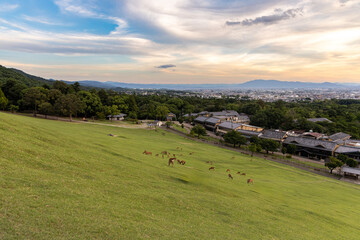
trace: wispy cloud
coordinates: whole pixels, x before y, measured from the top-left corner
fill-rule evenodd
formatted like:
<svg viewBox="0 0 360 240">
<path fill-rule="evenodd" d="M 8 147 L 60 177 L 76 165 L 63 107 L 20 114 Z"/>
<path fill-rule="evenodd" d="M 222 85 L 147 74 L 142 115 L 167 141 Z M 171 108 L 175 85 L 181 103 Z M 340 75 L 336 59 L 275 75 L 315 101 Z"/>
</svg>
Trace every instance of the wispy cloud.
<svg viewBox="0 0 360 240">
<path fill-rule="evenodd" d="M 0 12 L 7 12 L 12 11 L 18 8 L 19 8 L 19 4 L 0 4 Z"/>
<path fill-rule="evenodd" d="M 168 64 L 164 65 L 156 66 L 155 68 L 163 69 L 174 68 L 177 66 L 172 64 L 171 64 Z"/>
<path fill-rule="evenodd" d="M 302 14 L 304 9 L 300 8 L 295 8 L 297 9 L 289 9 L 285 11 L 284 11 L 280 9 L 275 9 L 275 13 L 274 14 L 265 16 L 257 17 L 254 19 L 245 19 L 241 21 L 228 21 L 227 20 L 226 25 L 231 26 L 237 25 L 250 26 L 260 24 L 266 24 L 264 25 L 274 24 L 281 21 L 290 19 Z"/>
<path fill-rule="evenodd" d="M 27 21 L 32 22 L 40 23 L 42 24 L 49 25 L 53 25 L 62 26 L 66 25 L 66 24 L 54 21 L 46 18 L 38 17 L 34 17 L 26 15 L 23 15 L 22 18 Z"/>
</svg>

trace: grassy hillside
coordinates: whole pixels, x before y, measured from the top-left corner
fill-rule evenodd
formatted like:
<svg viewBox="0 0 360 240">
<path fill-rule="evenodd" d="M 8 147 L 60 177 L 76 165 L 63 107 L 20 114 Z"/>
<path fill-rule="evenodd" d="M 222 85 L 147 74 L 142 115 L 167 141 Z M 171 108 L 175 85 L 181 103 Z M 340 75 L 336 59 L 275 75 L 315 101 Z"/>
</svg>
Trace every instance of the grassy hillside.
<svg viewBox="0 0 360 240">
<path fill-rule="evenodd" d="M 190 141 L 172 134 L 141 129 L 126 129 L 113 127 L 50 121 L 0 113 L 0 239 L 298 239 L 358 239 L 360 235 L 359 223 L 360 219 L 360 187 L 319 176 L 282 165 L 241 155 L 233 152 Z M 185 155 L 179 159 L 187 160 L 186 166 L 168 167 L 166 159 L 141 154 L 145 150 L 157 153 L 164 150 Z M 208 170 L 207 160 L 216 161 L 214 172 Z M 227 179 L 226 168 L 232 169 L 234 180 Z M 245 180 L 250 177 L 254 179 L 255 185 L 247 185 Z M 237 176 L 236 171 L 246 172 L 247 176 Z M 106 136 L 110 133 L 119 135 L 115 137 Z M 183 152 L 175 149 L 182 146 Z M 188 152 L 195 152 L 191 157 Z"/>
</svg>

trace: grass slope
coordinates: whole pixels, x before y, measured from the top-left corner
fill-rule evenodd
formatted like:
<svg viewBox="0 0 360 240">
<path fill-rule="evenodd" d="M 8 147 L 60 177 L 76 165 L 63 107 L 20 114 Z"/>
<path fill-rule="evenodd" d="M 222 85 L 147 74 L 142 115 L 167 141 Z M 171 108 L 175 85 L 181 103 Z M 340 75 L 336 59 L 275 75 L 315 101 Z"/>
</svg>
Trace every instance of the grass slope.
<svg viewBox="0 0 360 240">
<path fill-rule="evenodd" d="M 357 186 L 337 181 L 271 162 L 246 156 L 200 143 L 196 143 L 172 134 L 141 129 L 125 129 L 113 127 L 51 121 L 0 113 L 0 239 L 298 239 L 358 239 L 360 234 L 359 224 L 360 220 L 360 190 Z M 168 167 L 166 159 L 141 154 L 145 149 L 154 153 L 165 150 L 180 154 L 176 147 L 182 147 L 186 166 Z M 212 172 L 208 170 L 207 160 L 216 161 L 216 171 Z M 228 180 L 225 171 L 229 167 L 232 171 L 235 180 Z M 245 180 L 251 176 L 256 184 L 248 186 Z M 236 175 L 235 171 L 247 172 L 247 177 Z M 108 133 L 115 134 L 119 137 L 108 137 Z M 188 152 L 196 152 L 191 157 Z"/>
</svg>

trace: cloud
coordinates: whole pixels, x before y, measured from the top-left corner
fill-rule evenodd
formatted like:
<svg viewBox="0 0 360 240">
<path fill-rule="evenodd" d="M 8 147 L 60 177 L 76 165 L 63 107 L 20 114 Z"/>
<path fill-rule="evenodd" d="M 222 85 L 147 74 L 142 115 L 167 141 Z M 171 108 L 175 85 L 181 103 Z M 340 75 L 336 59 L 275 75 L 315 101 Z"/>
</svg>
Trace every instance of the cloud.
<svg viewBox="0 0 360 240">
<path fill-rule="evenodd" d="M 174 68 L 177 66 L 172 64 L 171 64 L 168 64 L 164 65 L 156 66 L 155 68 L 163 69 Z"/>
<path fill-rule="evenodd" d="M 23 15 L 23 19 L 30 22 L 35 22 L 47 25 L 61 26 L 65 25 L 65 24 L 53 21 L 49 19 L 37 17 L 32 17 L 27 15 Z"/>
<path fill-rule="evenodd" d="M 0 12 L 7 12 L 12 11 L 18 8 L 20 6 L 17 4 L 0 4 Z"/>
<path fill-rule="evenodd" d="M 247 19 L 240 21 L 228 21 L 227 20 L 226 25 L 231 26 L 237 25 L 250 26 L 259 24 L 263 24 L 268 25 L 277 23 L 277 22 L 294 18 L 298 15 L 302 15 L 304 9 L 300 8 L 296 8 L 294 9 L 289 9 L 285 11 L 283 11 L 280 9 L 276 9 L 274 10 L 275 14 L 265 16 L 257 17 L 254 19 Z"/>
</svg>

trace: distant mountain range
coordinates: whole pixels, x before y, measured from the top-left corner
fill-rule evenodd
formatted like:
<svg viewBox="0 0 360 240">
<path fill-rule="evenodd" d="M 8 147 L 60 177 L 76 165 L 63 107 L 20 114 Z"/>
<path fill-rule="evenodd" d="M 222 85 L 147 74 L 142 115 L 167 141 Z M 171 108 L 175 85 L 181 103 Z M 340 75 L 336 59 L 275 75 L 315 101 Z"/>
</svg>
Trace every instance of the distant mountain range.
<svg viewBox="0 0 360 240">
<path fill-rule="evenodd" d="M 147 84 L 127 83 L 109 81 L 105 82 L 84 80 L 86 81 L 78 81 L 80 85 L 86 88 L 94 88 L 115 89 L 119 88 L 128 89 L 158 89 L 181 90 L 203 90 L 208 89 L 212 90 L 219 89 L 227 90 L 232 89 L 339 89 L 360 88 L 360 83 L 334 83 L 326 82 L 320 83 L 292 81 L 264 80 L 259 79 L 237 84 Z M 47 79 L 29 74 L 17 69 L 7 68 L 0 65 L 0 84 L 5 82 L 7 79 L 12 78 L 19 80 L 29 86 L 40 86 L 44 84 L 52 85 L 55 80 L 51 79 Z M 69 84 L 73 84 L 75 81 L 63 81 Z"/>
<path fill-rule="evenodd" d="M 80 84 L 84 86 L 89 86 L 101 88 L 112 89 L 119 88 L 142 89 L 160 89 L 183 90 L 190 90 L 213 89 L 276 89 L 330 89 L 339 88 L 360 87 L 360 84 L 345 84 L 325 82 L 323 83 L 301 82 L 280 81 L 276 80 L 253 80 L 244 83 L 236 84 L 143 84 L 129 83 L 115 82 L 107 81 L 109 82 L 89 81 L 79 81 Z"/>
</svg>

